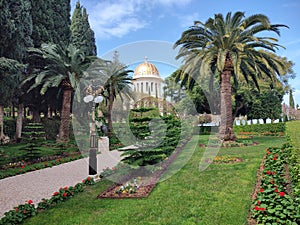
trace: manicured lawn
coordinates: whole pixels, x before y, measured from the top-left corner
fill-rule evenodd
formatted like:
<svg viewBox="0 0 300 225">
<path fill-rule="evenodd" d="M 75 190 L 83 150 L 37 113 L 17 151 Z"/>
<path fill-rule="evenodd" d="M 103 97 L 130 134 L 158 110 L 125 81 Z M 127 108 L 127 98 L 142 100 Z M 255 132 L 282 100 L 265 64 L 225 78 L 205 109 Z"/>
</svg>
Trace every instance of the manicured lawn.
<svg viewBox="0 0 300 225">
<path fill-rule="evenodd" d="M 148 198 L 140 199 L 96 199 L 96 196 L 113 184 L 109 181 L 104 180 L 95 185 L 90 187 L 84 192 L 73 199 L 61 204 L 54 208 L 43 212 L 38 215 L 26 221 L 25 224 L 31 225 L 52 224 L 73 224 L 146 224 L 219 224 L 229 225 L 234 224 L 246 224 L 248 212 L 251 202 L 251 195 L 256 179 L 256 173 L 265 152 L 266 147 L 275 146 L 281 146 L 284 140 L 283 138 L 275 137 L 258 137 L 253 139 L 261 144 L 254 146 L 231 148 L 222 148 L 219 152 L 219 156 L 226 155 L 240 157 L 244 159 L 242 163 L 228 164 L 212 164 L 206 170 L 201 172 L 198 169 L 201 158 L 205 149 L 197 147 L 193 155 L 186 165 L 177 173 L 170 178 L 158 184 L 154 189 Z M 174 165 L 179 164 L 184 161 L 184 157 L 188 155 L 191 151 L 191 147 L 198 141 L 198 137 L 194 136 L 174 163 Z M 207 138 L 207 136 L 201 136 L 201 140 Z"/>
</svg>

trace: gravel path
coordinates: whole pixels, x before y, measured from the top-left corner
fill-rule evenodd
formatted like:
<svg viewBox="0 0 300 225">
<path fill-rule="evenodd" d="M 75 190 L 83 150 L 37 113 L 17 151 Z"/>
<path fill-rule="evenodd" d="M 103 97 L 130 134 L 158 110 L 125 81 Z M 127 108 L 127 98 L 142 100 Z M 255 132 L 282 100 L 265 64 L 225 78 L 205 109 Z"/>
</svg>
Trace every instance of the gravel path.
<svg viewBox="0 0 300 225">
<path fill-rule="evenodd" d="M 36 204 L 41 201 L 42 198 L 50 198 L 55 191 L 62 187 L 69 186 L 73 186 L 88 177 L 88 158 L 85 158 L 56 166 L 35 171 L 3 179 L 0 180 L 0 218 L 3 217 L 5 212 L 20 204 L 23 204 L 30 199 Z M 110 152 L 105 152 L 97 156 L 98 173 L 107 167 L 114 167 L 121 159 L 120 155 L 121 153 L 117 151 L 112 151 Z"/>
</svg>

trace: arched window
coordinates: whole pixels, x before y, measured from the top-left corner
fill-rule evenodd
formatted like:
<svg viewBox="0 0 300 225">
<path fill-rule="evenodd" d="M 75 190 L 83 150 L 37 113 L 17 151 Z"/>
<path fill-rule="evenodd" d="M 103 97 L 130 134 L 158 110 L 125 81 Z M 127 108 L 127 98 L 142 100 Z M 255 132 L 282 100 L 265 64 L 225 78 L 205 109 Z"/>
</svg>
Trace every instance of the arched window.
<svg viewBox="0 0 300 225">
<path fill-rule="evenodd" d="M 146 82 L 146 92 L 148 92 L 148 82 Z"/>
<path fill-rule="evenodd" d="M 151 92 L 153 92 L 153 82 L 151 82 Z"/>
<path fill-rule="evenodd" d="M 144 92 L 143 87 L 143 83 L 141 83 L 141 93 L 143 93 Z"/>
<path fill-rule="evenodd" d="M 139 92 L 139 83 L 137 83 L 137 92 Z"/>
</svg>

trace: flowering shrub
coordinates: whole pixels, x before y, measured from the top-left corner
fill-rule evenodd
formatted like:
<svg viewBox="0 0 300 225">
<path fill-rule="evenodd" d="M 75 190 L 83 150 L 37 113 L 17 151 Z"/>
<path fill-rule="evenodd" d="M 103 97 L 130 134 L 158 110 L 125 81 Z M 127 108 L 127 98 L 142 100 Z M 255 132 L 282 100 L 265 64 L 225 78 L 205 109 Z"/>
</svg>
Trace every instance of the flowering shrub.
<svg viewBox="0 0 300 225">
<path fill-rule="evenodd" d="M 24 219 L 28 218 L 37 214 L 37 210 L 34 205 L 32 200 L 28 200 L 25 204 L 22 204 L 9 211 L 4 214 L 5 216 L 0 220 L 0 224 L 16 224 L 21 223 Z"/>
<path fill-rule="evenodd" d="M 95 182 L 93 178 L 89 177 L 87 178 L 83 180 L 82 179 L 82 183 L 87 185 L 91 185 L 95 184 Z"/>
<path fill-rule="evenodd" d="M 46 161 L 45 162 L 31 163 L 22 161 L 15 163 L 10 163 L 6 165 L 2 166 L 2 168 L 0 168 L 0 179 L 6 178 L 7 177 L 14 176 L 18 174 L 22 174 L 28 172 L 46 168 L 49 167 L 55 166 L 63 163 L 73 161 L 84 157 L 80 154 L 77 154 L 72 156 L 61 158 L 61 157 L 54 160 Z"/>
<path fill-rule="evenodd" d="M 141 179 L 139 178 L 134 178 L 132 182 L 127 182 L 126 184 L 121 186 L 120 188 L 115 191 L 118 194 L 126 194 L 124 193 L 131 194 L 136 193 L 136 192 L 140 185 L 137 183 L 141 182 Z"/>
<path fill-rule="evenodd" d="M 76 184 L 73 188 L 72 186 L 68 187 L 61 188 L 57 191 L 53 193 L 51 198 L 47 199 L 43 198 L 41 202 L 38 203 L 37 207 L 34 205 L 32 200 L 28 200 L 25 204 L 20 205 L 9 211 L 5 213 L 3 218 L 1 218 L 0 223 L 0 225 L 9 224 L 18 224 L 20 223 L 27 218 L 31 217 L 37 214 L 39 211 L 48 209 L 52 207 L 61 202 L 63 202 L 72 197 L 76 194 L 84 191 L 84 187 L 87 185 L 91 185 L 95 184 L 95 182 L 93 178 L 89 177 L 83 180 L 87 182 Z"/>
<path fill-rule="evenodd" d="M 288 181 L 284 179 L 285 172 L 284 167 L 286 163 L 287 154 L 284 149 L 276 148 L 270 148 L 266 150 L 265 162 L 261 176 L 261 183 L 260 188 L 253 203 L 252 210 L 252 217 L 260 224 L 299 224 L 300 220 L 299 207 L 294 200 L 287 190 Z"/>
</svg>

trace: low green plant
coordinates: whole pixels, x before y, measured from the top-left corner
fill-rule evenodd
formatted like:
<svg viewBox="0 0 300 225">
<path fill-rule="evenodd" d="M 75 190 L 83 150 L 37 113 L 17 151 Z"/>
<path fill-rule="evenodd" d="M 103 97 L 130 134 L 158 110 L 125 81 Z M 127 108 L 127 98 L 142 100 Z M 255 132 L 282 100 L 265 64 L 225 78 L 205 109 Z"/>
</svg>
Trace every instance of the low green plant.
<svg viewBox="0 0 300 225">
<path fill-rule="evenodd" d="M 33 200 L 29 200 L 24 204 L 22 204 L 9 211 L 5 213 L 3 218 L 0 220 L 0 224 L 19 224 L 23 221 L 28 218 L 36 215 L 37 214 L 37 210 L 34 205 L 32 201 Z"/>
<path fill-rule="evenodd" d="M 252 217 L 255 218 L 258 224 L 295 224 L 295 225 L 300 223 L 300 207 L 294 200 L 290 193 L 287 192 L 286 186 L 289 182 L 283 178 L 285 172 L 284 168 L 287 162 L 287 153 L 285 149 L 277 148 L 268 148 L 266 151 L 266 155 L 264 164 L 264 168 L 261 175 L 261 184 L 257 194 L 257 196 L 253 203 L 252 210 Z"/>
</svg>

